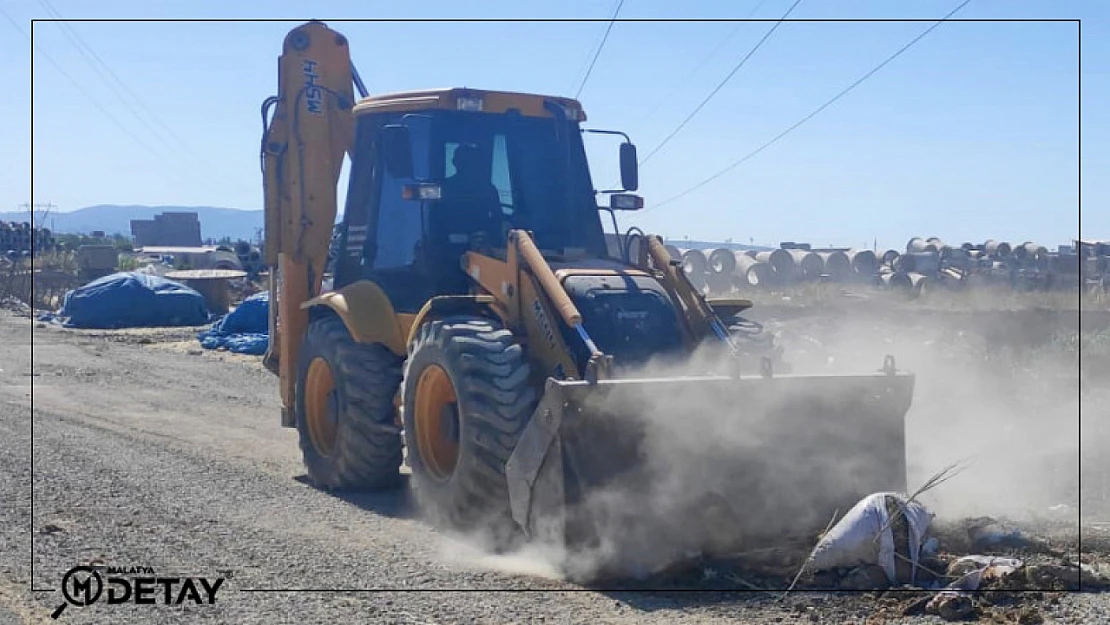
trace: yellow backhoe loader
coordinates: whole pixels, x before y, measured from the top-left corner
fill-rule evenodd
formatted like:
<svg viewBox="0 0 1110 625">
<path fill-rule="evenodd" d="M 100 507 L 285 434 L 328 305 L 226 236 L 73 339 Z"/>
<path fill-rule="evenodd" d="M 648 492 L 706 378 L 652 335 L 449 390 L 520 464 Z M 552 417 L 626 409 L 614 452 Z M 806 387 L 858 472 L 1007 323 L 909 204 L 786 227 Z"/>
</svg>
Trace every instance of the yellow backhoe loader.
<svg viewBox="0 0 1110 625">
<path fill-rule="evenodd" d="M 279 58 L 278 94 L 263 103 L 262 165 L 265 193 L 265 261 L 271 268 L 271 345 L 263 362 L 280 380 L 283 426 L 297 429 L 309 479 L 324 489 L 382 489 L 399 485 L 406 454 L 411 486 L 426 517 L 461 531 L 485 530 L 500 545 L 522 538 L 589 546 L 622 514 L 651 519 L 628 510 L 651 498 L 651 486 L 667 484 L 670 502 L 681 502 L 677 532 L 695 538 L 723 529 L 747 539 L 821 528 L 835 508 L 848 509 L 861 494 L 905 487 L 904 419 L 912 399 L 914 375 L 895 370 L 893 359 L 855 375 L 777 375 L 769 359 L 743 360 L 736 342 L 747 339 L 728 329 L 752 303 L 738 299 L 707 299 L 695 289 L 659 238 L 629 228 L 615 255 L 607 244 L 601 213 L 640 209 L 635 146 L 624 133 L 586 129 L 584 108 L 574 99 L 454 87 L 370 96 L 352 63 L 347 39 L 316 20 L 289 31 Z M 619 137 L 620 189 L 595 190 L 582 136 L 589 131 Z M 741 524 L 697 525 L 710 515 L 709 499 L 676 497 L 695 490 L 717 497 Z M 344 156 L 350 157 L 349 188 L 336 240 L 337 188 Z M 706 350 L 715 355 L 699 374 L 662 375 Z M 629 496 L 607 509 L 595 495 L 619 487 Z M 321 291 L 327 265 L 333 268 L 330 288 Z"/>
</svg>

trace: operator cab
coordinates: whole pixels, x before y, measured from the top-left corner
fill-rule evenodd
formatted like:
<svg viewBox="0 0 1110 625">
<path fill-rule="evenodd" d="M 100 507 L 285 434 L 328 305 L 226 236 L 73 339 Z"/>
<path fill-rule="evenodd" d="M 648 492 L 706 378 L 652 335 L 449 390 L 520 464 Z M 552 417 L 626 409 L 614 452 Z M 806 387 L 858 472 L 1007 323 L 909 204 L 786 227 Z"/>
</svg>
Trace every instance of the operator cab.
<svg viewBox="0 0 1110 625">
<path fill-rule="evenodd" d="M 459 262 L 466 250 L 478 250 L 495 257 L 504 257 L 509 229 L 530 230 L 538 246 L 553 260 L 581 257 L 605 258 L 609 255 L 579 126 L 584 115 L 575 101 L 531 95 L 465 90 L 445 90 L 365 99 L 355 109 L 357 125 L 346 207 L 335 276 L 336 288 L 360 279 L 373 279 L 389 294 L 399 312 L 415 312 L 434 294 L 469 293 L 470 283 Z"/>
</svg>

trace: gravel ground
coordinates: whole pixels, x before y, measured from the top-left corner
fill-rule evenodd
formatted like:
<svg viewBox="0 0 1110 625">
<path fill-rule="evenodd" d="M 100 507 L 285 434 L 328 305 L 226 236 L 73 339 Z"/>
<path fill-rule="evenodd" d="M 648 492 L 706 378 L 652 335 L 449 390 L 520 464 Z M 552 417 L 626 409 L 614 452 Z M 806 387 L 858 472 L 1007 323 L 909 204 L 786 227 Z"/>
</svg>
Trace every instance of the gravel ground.
<svg viewBox="0 0 1110 625">
<path fill-rule="evenodd" d="M 0 623 L 48 623 L 50 612 L 63 601 L 60 591 L 31 593 L 28 588 L 57 589 L 66 570 L 81 563 L 150 567 L 158 575 L 226 576 L 215 605 L 176 607 L 140 605 L 69 607 L 58 622 L 168 623 L 173 622 L 274 623 L 390 622 L 395 623 L 717 623 L 938 623 L 937 616 L 902 616 L 911 595 L 795 592 L 784 598 L 764 592 L 638 592 L 586 589 L 541 575 L 534 562 L 484 556 L 429 529 L 413 515 L 405 490 L 383 495 L 334 497 L 305 484 L 294 432 L 279 427 L 277 381 L 252 358 L 198 350 L 188 331 L 78 332 L 51 327 L 37 328 L 28 318 L 0 311 L 0 528 Z M 1110 594 L 1032 597 L 1017 607 L 998 611 L 994 622 L 1017 622 L 1020 608 L 1049 622 L 1092 623 L 1110 611 Z M 329 592 L 324 589 L 379 589 L 372 592 Z"/>
</svg>

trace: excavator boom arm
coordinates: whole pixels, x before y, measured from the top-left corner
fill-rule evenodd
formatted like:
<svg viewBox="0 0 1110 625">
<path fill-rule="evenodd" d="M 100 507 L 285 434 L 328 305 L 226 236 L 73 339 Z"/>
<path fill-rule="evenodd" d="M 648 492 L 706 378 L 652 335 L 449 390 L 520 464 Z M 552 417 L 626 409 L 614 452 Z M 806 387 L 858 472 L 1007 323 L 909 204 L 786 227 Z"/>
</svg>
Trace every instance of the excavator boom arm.
<svg viewBox="0 0 1110 625">
<path fill-rule="evenodd" d="M 346 37 L 315 21 L 296 27 L 286 36 L 279 62 L 279 95 L 267 101 L 266 108 L 274 107 L 263 137 L 262 155 L 265 196 L 265 256 L 271 272 L 270 346 L 265 359 L 267 367 L 280 375 L 283 405 L 288 409 L 293 405 L 296 355 L 307 325 L 308 313 L 301 305 L 319 293 L 337 212 L 337 187 L 344 155 L 353 149 L 354 125 L 352 110 L 355 100 L 352 83 L 355 78 Z"/>
</svg>

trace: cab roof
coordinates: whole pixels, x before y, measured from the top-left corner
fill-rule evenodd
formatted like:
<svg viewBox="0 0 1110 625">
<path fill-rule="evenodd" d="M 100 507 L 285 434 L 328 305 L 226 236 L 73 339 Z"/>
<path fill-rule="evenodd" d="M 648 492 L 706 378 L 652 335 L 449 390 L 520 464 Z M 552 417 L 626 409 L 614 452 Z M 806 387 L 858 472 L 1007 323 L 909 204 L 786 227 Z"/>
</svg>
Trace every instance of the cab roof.
<svg viewBox="0 0 1110 625">
<path fill-rule="evenodd" d="M 576 121 L 585 121 L 586 117 L 581 105 L 576 99 L 522 93 L 463 88 L 442 88 L 436 89 L 390 93 L 362 98 L 354 108 L 354 114 L 361 115 L 384 112 L 403 112 L 433 109 L 479 111 L 489 113 L 503 113 L 515 109 L 526 117 L 553 117 L 552 113 L 543 106 L 545 101 L 555 101 L 567 109 L 569 118 Z M 474 108 L 477 100 L 481 100 L 481 109 Z"/>
</svg>

